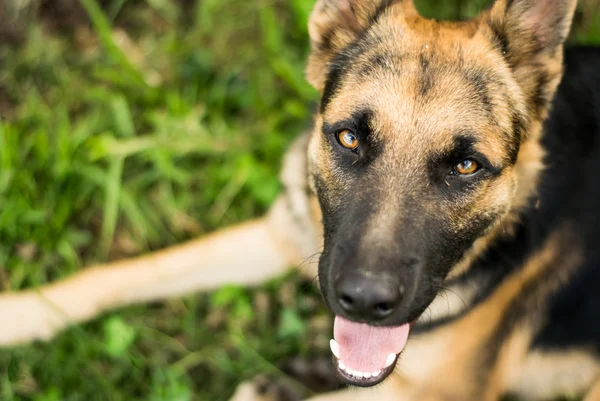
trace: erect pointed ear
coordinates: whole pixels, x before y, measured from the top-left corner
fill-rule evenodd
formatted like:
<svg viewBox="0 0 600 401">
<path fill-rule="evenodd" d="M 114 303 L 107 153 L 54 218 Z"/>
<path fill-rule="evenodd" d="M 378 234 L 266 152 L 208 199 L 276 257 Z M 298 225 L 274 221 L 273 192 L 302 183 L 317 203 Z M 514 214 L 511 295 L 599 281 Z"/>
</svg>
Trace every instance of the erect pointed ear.
<svg viewBox="0 0 600 401">
<path fill-rule="evenodd" d="M 318 0 L 312 12 L 309 22 L 309 31 L 311 42 L 311 51 L 306 70 L 307 80 L 317 89 L 322 91 L 324 86 L 328 64 L 337 53 L 353 42 L 371 25 L 377 21 L 378 17 L 390 7 L 397 3 L 403 3 L 404 7 L 413 9 L 412 0 Z"/>
<path fill-rule="evenodd" d="M 540 118 L 544 118 L 562 74 L 562 65 L 563 45 L 569 33 L 576 5 L 578 0 L 497 0 L 488 14 L 488 23 L 494 36 L 493 40 L 498 44 L 512 69 L 517 81 L 522 88 L 528 103 Z"/>
</svg>

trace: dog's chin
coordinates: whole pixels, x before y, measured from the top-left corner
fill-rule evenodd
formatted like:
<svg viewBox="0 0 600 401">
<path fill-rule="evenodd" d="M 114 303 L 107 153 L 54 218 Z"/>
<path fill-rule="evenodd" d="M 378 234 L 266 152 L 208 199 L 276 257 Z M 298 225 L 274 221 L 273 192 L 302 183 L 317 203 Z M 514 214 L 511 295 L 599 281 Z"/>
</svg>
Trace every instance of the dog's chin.
<svg viewBox="0 0 600 401">
<path fill-rule="evenodd" d="M 393 371 L 399 356 L 406 344 L 411 326 L 407 323 L 400 326 L 391 327 L 381 326 L 374 326 L 364 323 L 353 322 L 336 315 L 334 323 L 334 336 L 330 344 L 338 374 L 343 382 L 354 386 L 367 387 L 377 385 L 386 379 Z"/>
</svg>

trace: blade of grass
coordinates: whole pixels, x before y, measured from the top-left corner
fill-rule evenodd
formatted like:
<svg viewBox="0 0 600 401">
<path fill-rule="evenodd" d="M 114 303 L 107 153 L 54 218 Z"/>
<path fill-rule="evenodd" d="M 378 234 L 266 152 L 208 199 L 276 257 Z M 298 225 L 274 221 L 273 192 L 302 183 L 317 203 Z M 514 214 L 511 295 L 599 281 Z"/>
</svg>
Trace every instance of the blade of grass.
<svg viewBox="0 0 600 401">
<path fill-rule="evenodd" d="M 125 137 L 131 137 L 135 136 L 135 129 L 134 124 L 127 98 L 120 94 L 113 97 L 110 104 L 114 119 L 116 127 L 121 135 Z"/>
<path fill-rule="evenodd" d="M 139 202 L 135 199 L 140 197 L 132 193 L 126 188 L 121 188 L 120 193 L 120 198 L 119 203 L 124 217 L 129 221 L 130 225 L 138 240 L 143 242 L 146 247 L 147 237 L 156 237 L 158 234 L 150 221 L 145 216 L 140 209 Z M 74 166 L 74 171 L 92 182 L 100 188 L 105 182 L 105 175 L 103 170 L 95 166 L 91 166 L 78 163 Z"/>
<path fill-rule="evenodd" d="M 80 0 L 81 5 L 85 10 L 91 21 L 103 45 L 114 61 L 118 63 L 123 70 L 130 78 L 134 80 L 137 85 L 148 88 L 142 73 L 132 64 L 124 53 L 115 42 L 112 35 L 111 25 L 96 1 L 94 0 Z"/>
<path fill-rule="evenodd" d="M 105 194 L 104 213 L 99 250 L 101 258 L 106 258 L 113 240 L 119 214 L 119 199 L 122 182 L 122 177 L 124 162 L 124 158 L 118 157 L 113 159 L 109 167 L 108 174 L 106 175 Z"/>
</svg>

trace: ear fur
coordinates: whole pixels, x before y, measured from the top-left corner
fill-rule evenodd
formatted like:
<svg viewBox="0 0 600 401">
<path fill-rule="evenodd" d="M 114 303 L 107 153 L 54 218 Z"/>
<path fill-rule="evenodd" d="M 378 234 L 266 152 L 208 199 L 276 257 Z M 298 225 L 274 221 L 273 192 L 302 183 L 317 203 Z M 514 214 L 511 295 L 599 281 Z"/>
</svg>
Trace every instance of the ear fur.
<svg viewBox="0 0 600 401">
<path fill-rule="evenodd" d="M 323 91 L 329 63 L 336 54 L 356 40 L 368 27 L 374 23 L 382 12 L 396 3 L 404 3 L 414 10 L 411 0 L 318 0 L 309 19 L 309 31 L 311 42 L 311 53 L 308 60 L 306 72 L 307 80 L 319 91 Z"/>
<path fill-rule="evenodd" d="M 484 17 L 492 33 L 492 39 L 502 51 L 511 68 L 518 83 L 521 87 L 531 109 L 539 119 L 543 119 L 547 114 L 550 104 L 562 75 L 563 45 L 569 33 L 577 2 L 576 0 L 497 0 L 489 12 Z"/>
</svg>

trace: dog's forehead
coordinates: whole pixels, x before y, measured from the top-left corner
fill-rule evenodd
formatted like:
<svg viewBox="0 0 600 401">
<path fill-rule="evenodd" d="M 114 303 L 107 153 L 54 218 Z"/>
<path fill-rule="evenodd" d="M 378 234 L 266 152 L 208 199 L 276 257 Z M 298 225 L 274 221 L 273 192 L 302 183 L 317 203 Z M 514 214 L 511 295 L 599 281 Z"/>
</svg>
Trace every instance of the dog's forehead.
<svg viewBox="0 0 600 401">
<path fill-rule="evenodd" d="M 500 56 L 490 51 L 490 43 L 484 36 L 473 33 L 470 24 L 463 29 L 460 24 L 441 24 L 425 19 L 424 27 L 416 23 L 418 30 L 404 24 L 400 28 L 389 21 L 372 29 L 346 58 L 343 73 L 336 75 L 335 91 L 322 111 L 324 120 L 329 123 L 346 120 L 358 110 L 368 110 L 371 117 L 372 134 L 379 139 L 395 143 L 399 146 L 409 146 L 411 142 L 421 147 L 426 140 L 435 148 L 446 148 L 451 146 L 454 137 L 459 133 L 469 132 L 479 136 L 488 136 L 492 142 L 499 130 L 509 124 L 507 113 L 502 113 L 507 106 L 506 99 L 502 97 L 503 71 L 497 67 Z"/>
</svg>

